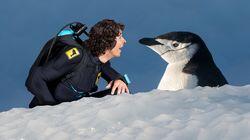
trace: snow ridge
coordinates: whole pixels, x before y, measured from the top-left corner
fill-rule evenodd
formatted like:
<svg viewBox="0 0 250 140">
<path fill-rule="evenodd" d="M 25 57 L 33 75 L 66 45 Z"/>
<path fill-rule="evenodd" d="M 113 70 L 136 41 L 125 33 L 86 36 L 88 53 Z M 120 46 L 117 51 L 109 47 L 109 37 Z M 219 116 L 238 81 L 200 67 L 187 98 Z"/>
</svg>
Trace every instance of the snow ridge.
<svg viewBox="0 0 250 140">
<path fill-rule="evenodd" d="M 178 140 L 183 139 L 194 140 L 198 139 L 207 140 L 222 139 L 233 140 L 238 139 L 245 140 L 250 139 L 250 85 L 240 87 L 227 85 L 219 88 L 199 87 L 192 89 L 188 89 L 176 91 L 169 91 L 153 90 L 149 92 L 139 93 L 133 95 L 107 96 L 103 98 L 84 98 L 78 101 L 68 103 L 64 103 L 57 106 L 49 106 L 37 107 L 32 109 L 20 108 L 15 108 L 5 112 L 0 113 L 0 140 L 42 140 L 46 139 L 51 140 L 57 139 L 64 140 L 68 140 L 72 139 L 77 140 L 87 139 L 94 140 L 109 140 L 113 139 L 126 140 L 153 140 L 157 139 Z"/>
</svg>

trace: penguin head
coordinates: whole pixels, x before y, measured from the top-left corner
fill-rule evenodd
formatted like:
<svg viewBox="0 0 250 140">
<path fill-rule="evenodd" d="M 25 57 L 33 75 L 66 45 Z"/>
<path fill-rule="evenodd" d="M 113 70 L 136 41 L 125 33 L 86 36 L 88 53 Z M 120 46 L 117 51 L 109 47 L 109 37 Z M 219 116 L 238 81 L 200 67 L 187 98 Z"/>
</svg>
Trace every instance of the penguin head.
<svg viewBox="0 0 250 140">
<path fill-rule="evenodd" d="M 193 33 L 189 32 L 171 32 L 156 37 L 154 38 L 143 38 L 139 40 L 140 43 L 147 46 L 161 56 L 166 62 L 170 63 L 174 63 L 182 61 L 189 61 L 194 55 L 195 54 L 202 49 L 206 51 L 207 49 L 205 44 L 199 36 Z"/>
</svg>

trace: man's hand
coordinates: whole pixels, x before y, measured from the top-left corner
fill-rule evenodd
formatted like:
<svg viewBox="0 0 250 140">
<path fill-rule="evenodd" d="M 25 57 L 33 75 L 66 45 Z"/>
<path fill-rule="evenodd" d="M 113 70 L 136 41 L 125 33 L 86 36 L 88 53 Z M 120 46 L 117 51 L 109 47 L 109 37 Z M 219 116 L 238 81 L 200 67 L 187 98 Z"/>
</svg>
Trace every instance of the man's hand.
<svg viewBox="0 0 250 140">
<path fill-rule="evenodd" d="M 129 91 L 128 87 L 123 81 L 118 79 L 119 80 L 115 80 L 113 85 L 113 81 L 112 81 L 105 87 L 107 88 L 111 88 L 112 84 L 113 86 L 111 92 L 112 95 L 114 95 L 116 90 L 117 90 L 117 94 L 128 93 L 129 93 Z"/>
</svg>

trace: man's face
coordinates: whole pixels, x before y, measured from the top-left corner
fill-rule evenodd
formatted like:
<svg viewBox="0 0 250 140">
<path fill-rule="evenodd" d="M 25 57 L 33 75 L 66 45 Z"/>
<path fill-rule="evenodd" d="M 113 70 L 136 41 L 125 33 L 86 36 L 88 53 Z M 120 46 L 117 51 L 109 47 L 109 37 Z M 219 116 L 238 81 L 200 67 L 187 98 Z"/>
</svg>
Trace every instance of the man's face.
<svg viewBox="0 0 250 140">
<path fill-rule="evenodd" d="M 116 38 L 116 42 L 115 47 L 111 50 L 111 54 L 115 57 L 119 57 L 121 53 L 121 49 L 126 42 L 125 38 L 122 36 L 122 32 L 121 30 L 119 34 Z"/>
</svg>

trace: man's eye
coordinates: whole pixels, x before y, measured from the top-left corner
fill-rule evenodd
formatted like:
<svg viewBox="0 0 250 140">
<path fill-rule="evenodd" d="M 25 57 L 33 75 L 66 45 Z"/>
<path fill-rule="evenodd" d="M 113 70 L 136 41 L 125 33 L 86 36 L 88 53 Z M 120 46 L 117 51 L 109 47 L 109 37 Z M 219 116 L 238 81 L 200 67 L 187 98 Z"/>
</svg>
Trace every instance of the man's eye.
<svg viewBox="0 0 250 140">
<path fill-rule="evenodd" d="M 118 39 L 121 39 L 122 37 L 123 36 L 118 36 Z"/>
</svg>

